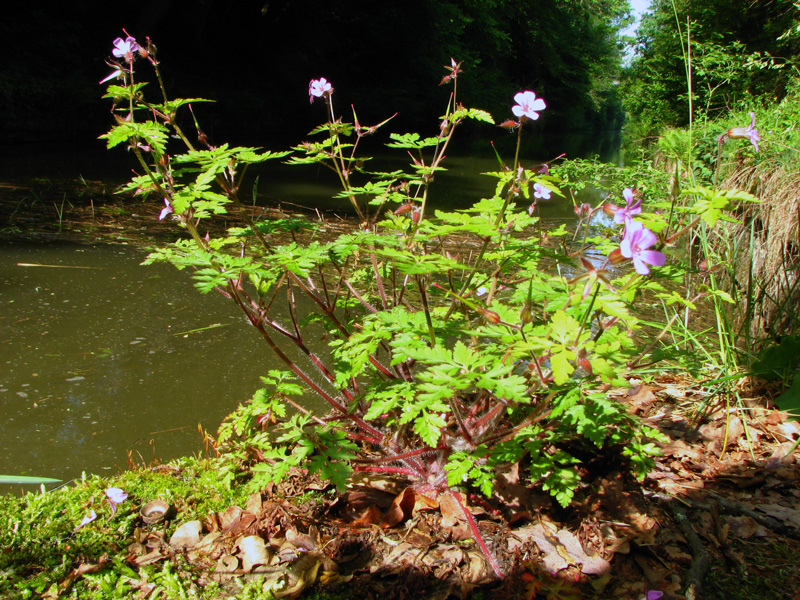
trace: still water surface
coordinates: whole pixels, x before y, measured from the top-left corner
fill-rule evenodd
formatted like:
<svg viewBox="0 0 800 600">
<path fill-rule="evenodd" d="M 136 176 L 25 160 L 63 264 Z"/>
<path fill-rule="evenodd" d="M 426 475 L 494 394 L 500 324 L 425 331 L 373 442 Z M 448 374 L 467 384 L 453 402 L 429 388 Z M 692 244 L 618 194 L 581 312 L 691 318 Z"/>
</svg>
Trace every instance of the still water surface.
<svg viewBox="0 0 800 600">
<path fill-rule="evenodd" d="M 128 450 L 148 461 L 154 457 L 165 460 L 202 448 L 198 424 L 215 433 L 222 417 L 248 398 L 259 385 L 259 375 L 276 366 L 253 330 L 225 299 L 216 295 L 200 296 L 187 276 L 168 265 L 139 266 L 145 252 L 123 246 L 32 245 L 0 244 L 0 302 L 3 325 L 0 329 L 0 407 L 5 422 L 0 440 L 0 474 L 26 474 L 70 480 L 86 472 L 114 472 L 127 466 Z"/>
</svg>

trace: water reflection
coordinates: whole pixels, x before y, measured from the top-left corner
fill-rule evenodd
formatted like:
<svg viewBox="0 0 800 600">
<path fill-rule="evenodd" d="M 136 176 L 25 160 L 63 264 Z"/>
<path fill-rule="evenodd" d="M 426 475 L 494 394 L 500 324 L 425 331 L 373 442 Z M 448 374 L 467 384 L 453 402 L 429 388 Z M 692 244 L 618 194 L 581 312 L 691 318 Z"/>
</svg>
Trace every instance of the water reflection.
<svg viewBox="0 0 800 600">
<path fill-rule="evenodd" d="M 86 472 L 115 470 L 126 466 L 128 449 L 149 460 L 155 456 L 163 460 L 201 449 L 197 423 L 214 432 L 221 419 L 260 386 L 258 376 L 277 366 L 253 331 L 233 306 L 217 295 L 200 296 L 187 276 L 168 265 L 140 266 L 144 253 L 125 246 L 13 245 L 0 245 L 0 304 L 3 314 L 0 335 L 0 407 L 6 423 L 0 441 L 0 474 L 23 474 L 70 479 Z"/>
</svg>

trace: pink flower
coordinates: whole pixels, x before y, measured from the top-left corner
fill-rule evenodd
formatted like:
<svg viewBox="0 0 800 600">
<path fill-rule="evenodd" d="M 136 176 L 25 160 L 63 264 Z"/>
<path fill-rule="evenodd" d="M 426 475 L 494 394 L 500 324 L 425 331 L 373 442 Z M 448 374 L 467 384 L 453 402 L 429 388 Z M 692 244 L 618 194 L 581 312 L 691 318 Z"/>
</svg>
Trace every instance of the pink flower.
<svg viewBox="0 0 800 600">
<path fill-rule="evenodd" d="M 521 120 L 528 118 L 532 120 L 536 120 L 540 117 L 537 111 L 541 111 L 545 109 L 546 105 L 543 99 L 537 98 L 533 91 L 518 92 L 513 99 L 518 103 L 512 107 L 512 112 Z"/>
<path fill-rule="evenodd" d="M 657 242 L 656 236 L 650 230 L 645 228 L 639 221 L 629 220 L 626 224 L 625 233 L 623 239 L 620 244 L 620 253 L 626 258 L 632 259 L 636 272 L 642 275 L 646 275 L 650 273 L 648 265 L 661 266 L 665 265 L 666 257 L 661 251 L 647 250 Z"/>
<path fill-rule="evenodd" d="M 623 196 L 626 201 L 626 208 L 618 208 L 614 213 L 614 222 L 620 224 L 624 223 L 628 220 L 632 219 L 633 215 L 640 214 L 641 212 L 641 200 L 638 200 L 634 203 L 632 203 L 634 196 L 634 192 L 629 188 L 625 188 L 623 192 Z"/>
<path fill-rule="evenodd" d="M 159 220 L 163 220 L 166 216 L 174 212 L 174 211 L 167 198 L 164 198 L 165 207 L 162 209 L 159 216 Z"/>
<path fill-rule="evenodd" d="M 126 499 L 128 494 L 120 488 L 111 487 L 105 490 L 106 498 L 111 507 L 111 517 L 115 514 L 118 504 L 122 502 Z"/>
<path fill-rule="evenodd" d="M 751 124 L 747 127 L 730 128 L 727 133 L 722 135 L 722 142 L 726 134 L 728 137 L 740 139 L 749 139 L 756 151 L 759 151 L 758 142 L 761 139 L 755 126 L 755 113 L 750 111 L 751 120 Z"/>
<path fill-rule="evenodd" d="M 310 103 L 313 103 L 315 97 L 319 97 L 328 96 L 332 93 L 333 89 L 330 83 L 325 78 L 321 78 L 316 80 L 311 80 L 309 86 L 309 91 Z"/>
<path fill-rule="evenodd" d="M 541 199 L 546 199 L 544 200 L 550 199 L 551 195 L 551 190 L 539 183 L 534 183 L 534 198 Z"/>
<path fill-rule="evenodd" d="M 133 53 L 139 51 L 140 47 L 133 36 L 127 36 L 126 39 L 116 38 L 113 43 L 114 47 L 112 54 L 119 58 L 124 58 L 126 62 L 131 63 L 134 59 Z"/>
<path fill-rule="evenodd" d="M 80 523 L 73 531 L 77 531 L 85 525 L 93 521 L 97 518 L 97 514 L 94 510 L 90 510 L 89 515 L 85 516 Z"/>
</svg>

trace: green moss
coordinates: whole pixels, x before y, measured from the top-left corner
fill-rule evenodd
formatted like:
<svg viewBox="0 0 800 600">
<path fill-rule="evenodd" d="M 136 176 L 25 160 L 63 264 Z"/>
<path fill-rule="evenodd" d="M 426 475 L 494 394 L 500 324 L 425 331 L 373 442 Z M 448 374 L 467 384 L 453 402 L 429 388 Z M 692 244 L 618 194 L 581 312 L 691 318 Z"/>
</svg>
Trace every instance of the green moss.
<svg viewBox="0 0 800 600">
<path fill-rule="evenodd" d="M 138 575 L 124 564 L 128 545 L 138 521 L 138 511 L 142 504 L 159 497 L 173 505 L 181 522 L 204 518 L 210 511 L 220 511 L 231 505 L 245 506 L 247 496 L 240 488 L 228 489 L 219 477 L 213 461 L 183 458 L 156 469 L 137 469 L 109 478 L 89 477 L 82 481 L 47 493 L 28 493 L 22 496 L 0 496 L 0 597 L 25 598 L 38 596 L 62 582 L 80 565 L 95 563 L 105 554 L 115 567 L 80 577 L 67 597 L 94 598 L 125 597 Z M 182 575 L 168 572 L 171 567 L 164 565 L 165 572 L 153 571 L 152 576 L 163 580 L 165 588 L 172 588 L 169 597 L 182 597 L 192 586 Z M 129 495 L 113 515 L 105 497 L 107 487 L 123 488 Z M 98 516 L 94 521 L 75 531 L 80 522 L 93 509 Z M 176 523 L 167 526 L 166 536 L 171 535 Z"/>
</svg>

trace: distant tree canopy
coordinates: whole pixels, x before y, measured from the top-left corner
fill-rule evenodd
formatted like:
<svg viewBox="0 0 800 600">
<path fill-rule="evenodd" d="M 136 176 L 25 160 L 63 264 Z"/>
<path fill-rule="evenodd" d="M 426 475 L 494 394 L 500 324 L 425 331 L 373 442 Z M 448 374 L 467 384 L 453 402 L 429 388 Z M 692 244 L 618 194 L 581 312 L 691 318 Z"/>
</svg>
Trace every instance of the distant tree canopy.
<svg viewBox="0 0 800 600">
<path fill-rule="evenodd" d="M 650 12 L 643 17 L 636 41 L 637 54 L 625 73 L 622 90 L 626 112 L 633 118 L 639 135 L 653 135 L 663 126 L 681 126 L 687 124 L 689 116 L 686 57 L 691 56 L 694 112 L 714 117 L 723 111 L 779 100 L 787 93 L 787 83 L 797 77 L 800 55 L 800 5 L 792 0 L 673 0 L 653 0 Z"/>
<path fill-rule="evenodd" d="M 467 104 L 491 111 L 498 120 L 509 116 L 514 92 L 529 88 L 547 100 L 548 108 L 539 124 L 543 131 L 593 130 L 619 126 L 621 113 L 615 87 L 622 56 L 617 32 L 629 22 L 627 0 L 385 0 L 377 4 L 371 0 L 198 0 L 116 4 L 91 0 L 77 3 L 59 3 L 48 9 L 36 8 L 0 20 L 0 31 L 9 49 L 0 69 L 0 108 L 6 117 L 0 124 L 2 139 L 84 137 L 86 130 L 101 133 L 109 121 L 97 82 L 108 73 L 102 59 L 110 54 L 112 40 L 126 30 L 142 41 L 147 35 L 156 42 L 172 94 L 213 99 L 216 104 L 203 107 L 211 135 L 260 144 L 266 138 L 282 143 L 298 141 L 317 120 L 314 112 L 303 108 L 309 79 L 324 76 L 336 87 L 337 110 L 348 112 L 352 102 L 366 124 L 400 111 L 394 124 L 411 128 L 427 125 L 442 112 L 447 93 L 436 87 L 452 57 L 463 62 L 462 99 Z"/>
</svg>

